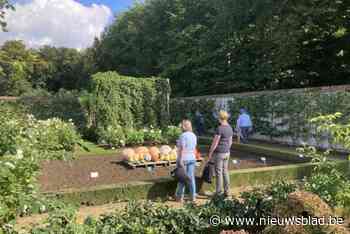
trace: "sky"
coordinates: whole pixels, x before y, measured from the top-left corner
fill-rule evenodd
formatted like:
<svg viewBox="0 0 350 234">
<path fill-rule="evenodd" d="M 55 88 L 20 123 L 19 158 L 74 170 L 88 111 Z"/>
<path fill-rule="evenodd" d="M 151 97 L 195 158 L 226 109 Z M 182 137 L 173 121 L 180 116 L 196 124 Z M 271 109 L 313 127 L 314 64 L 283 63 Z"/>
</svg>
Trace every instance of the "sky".
<svg viewBox="0 0 350 234">
<path fill-rule="evenodd" d="M 0 45 L 9 40 L 23 40 L 28 47 L 35 48 L 45 45 L 83 49 L 88 47 L 92 44 L 95 37 L 99 37 L 107 25 L 113 21 L 114 16 L 126 10 L 134 4 L 135 0 L 13 0 L 16 10 L 7 12 L 6 19 L 8 26 L 7 28 L 9 32 L 0 32 Z"/>
</svg>

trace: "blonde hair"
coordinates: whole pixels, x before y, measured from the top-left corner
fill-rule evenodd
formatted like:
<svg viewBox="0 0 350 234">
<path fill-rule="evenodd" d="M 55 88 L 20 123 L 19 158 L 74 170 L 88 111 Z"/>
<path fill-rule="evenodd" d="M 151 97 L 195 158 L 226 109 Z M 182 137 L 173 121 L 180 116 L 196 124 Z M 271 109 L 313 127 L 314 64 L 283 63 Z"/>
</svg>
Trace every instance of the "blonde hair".
<svg viewBox="0 0 350 234">
<path fill-rule="evenodd" d="M 190 132 L 194 131 L 192 129 L 192 124 L 190 120 L 185 119 L 185 120 L 182 121 L 182 129 L 185 131 L 192 131 Z"/>
<path fill-rule="evenodd" d="M 221 110 L 219 113 L 219 119 L 223 121 L 227 121 L 229 118 L 229 114 L 225 111 Z"/>
</svg>

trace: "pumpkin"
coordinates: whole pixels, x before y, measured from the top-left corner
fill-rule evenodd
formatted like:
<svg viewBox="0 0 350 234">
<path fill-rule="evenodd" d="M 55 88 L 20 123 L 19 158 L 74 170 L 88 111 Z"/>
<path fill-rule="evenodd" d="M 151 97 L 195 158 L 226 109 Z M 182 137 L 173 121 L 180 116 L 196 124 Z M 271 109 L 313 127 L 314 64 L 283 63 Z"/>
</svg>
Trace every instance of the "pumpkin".
<svg viewBox="0 0 350 234">
<path fill-rule="evenodd" d="M 143 155 L 148 154 L 149 154 L 149 151 L 147 147 L 139 147 L 137 148 L 136 149 L 136 153 L 139 154 Z"/>
<path fill-rule="evenodd" d="M 177 148 L 175 147 L 170 153 L 170 160 L 175 161 L 177 158 Z"/>
<path fill-rule="evenodd" d="M 137 160 L 136 159 L 136 155 L 135 154 L 131 156 L 128 158 L 128 161 L 132 162 L 136 162 Z"/>
<path fill-rule="evenodd" d="M 131 148 L 127 148 L 123 150 L 122 153 L 123 160 L 127 160 L 131 161 L 130 159 L 134 157 L 135 153 L 135 151 Z"/>
<path fill-rule="evenodd" d="M 201 155 L 200 151 L 196 148 L 195 151 L 195 156 L 197 160 L 202 158 Z"/>
<path fill-rule="evenodd" d="M 142 161 L 144 158 L 143 154 L 136 153 L 135 156 L 135 161 Z"/>
<path fill-rule="evenodd" d="M 166 145 L 164 145 L 160 147 L 160 155 L 168 155 L 171 151 L 172 150 L 170 146 Z"/>
<path fill-rule="evenodd" d="M 149 152 L 151 156 L 151 160 L 155 162 L 159 161 L 159 157 L 160 153 L 159 149 L 156 147 L 151 147 L 149 150 Z"/>
</svg>

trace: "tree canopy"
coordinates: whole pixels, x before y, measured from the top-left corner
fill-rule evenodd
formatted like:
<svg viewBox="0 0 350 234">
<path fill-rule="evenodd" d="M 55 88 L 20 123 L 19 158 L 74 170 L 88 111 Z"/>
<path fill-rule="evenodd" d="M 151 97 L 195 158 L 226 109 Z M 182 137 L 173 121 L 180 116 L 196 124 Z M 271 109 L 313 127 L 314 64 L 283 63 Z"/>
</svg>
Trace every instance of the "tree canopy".
<svg viewBox="0 0 350 234">
<path fill-rule="evenodd" d="M 336 1 L 320 0 L 300 1 L 288 0 L 284 1 L 270 0 L 150 0 L 142 4 L 136 4 L 133 8 L 117 17 L 114 23 L 107 28 L 100 42 L 95 44 L 97 65 L 100 70 L 116 70 L 122 74 L 137 76 L 161 75 L 170 78 L 173 91 L 177 96 L 223 93 L 242 91 L 313 86 L 348 83 L 348 77 L 350 73 L 350 2 L 342 0 Z"/>
<path fill-rule="evenodd" d="M 17 96 L 35 89 L 39 88 L 54 92 L 60 89 L 65 89 L 69 90 L 85 88 L 88 84 L 90 75 L 96 71 L 93 66 L 92 49 L 88 49 L 84 51 L 80 52 L 75 49 L 65 48 L 58 48 L 46 46 L 38 49 L 28 49 L 22 41 L 7 41 L 0 49 L 0 95 L 8 95 Z"/>
</svg>

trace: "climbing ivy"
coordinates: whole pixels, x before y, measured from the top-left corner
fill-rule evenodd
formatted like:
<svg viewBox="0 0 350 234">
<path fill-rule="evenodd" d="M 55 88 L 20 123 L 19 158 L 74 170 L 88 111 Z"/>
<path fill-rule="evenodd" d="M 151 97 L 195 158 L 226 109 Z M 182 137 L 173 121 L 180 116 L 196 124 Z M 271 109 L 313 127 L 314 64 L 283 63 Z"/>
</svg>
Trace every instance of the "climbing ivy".
<svg viewBox="0 0 350 234">
<path fill-rule="evenodd" d="M 190 119 L 195 125 L 195 114 L 197 110 L 203 115 L 205 122 L 205 128 L 210 129 L 214 127 L 218 124 L 213 114 L 216 111 L 215 106 L 215 101 L 211 99 L 206 99 L 198 99 L 197 100 L 191 99 L 172 99 L 170 105 L 171 121 L 174 125 L 178 125 L 182 119 Z"/>
<path fill-rule="evenodd" d="M 231 114 L 231 118 L 230 122 L 234 126 L 239 113 L 239 109 L 243 107 L 247 109 L 251 116 L 254 126 L 254 132 L 263 135 L 268 136 L 272 139 L 275 137 L 290 137 L 294 143 L 298 143 L 298 140 L 302 139 L 306 140 L 310 137 L 317 137 L 314 129 L 309 120 L 317 116 L 338 112 L 343 112 L 342 119 L 347 120 L 350 116 L 350 92 L 344 91 L 323 92 L 320 90 L 288 90 L 269 92 L 265 92 L 250 94 L 235 94 L 224 96 L 229 99 L 228 104 L 228 109 Z M 215 104 L 215 96 L 212 97 L 180 98 L 171 100 L 171 119 L 174 124 L 179 122 L 184 116 L 194 120 L 194 113 L 198 110 L 204 115 L 207 128 L 215 127 L 216 121 L 212 113 L 218 110 Z"/>
<path fill-rule="evenodd" d="M 119 126 L 131 128 L 138 128 L 151 126 L 158 127 L 163 127 L 167 126 L 169 118 L 168 106 L 169 106 L 170 85 L 168 79 L 156 78 L 150 78 L 144 79 L 122 76 L 115 72 L 107 72 L 105 73 L 98 73 L 93 76 L 89 106 L 89 116 L 94 119 L 90 121 L 95 129 L 107 128 L 110 126 Z"/>
</svg>

